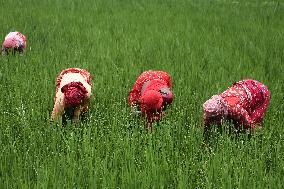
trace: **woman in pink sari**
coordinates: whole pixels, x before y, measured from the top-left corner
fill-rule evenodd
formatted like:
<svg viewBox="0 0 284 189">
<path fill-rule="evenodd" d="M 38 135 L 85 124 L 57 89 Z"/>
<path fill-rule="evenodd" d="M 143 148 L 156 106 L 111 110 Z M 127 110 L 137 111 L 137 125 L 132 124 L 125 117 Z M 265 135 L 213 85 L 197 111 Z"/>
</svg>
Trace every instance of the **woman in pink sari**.
<svg viewBox="0 0 284 189">
<path fill-rule="evenodd" d="M 23 53 L 26 48 L 26 36 L 19 32 L 10 32 L 5 38 L 5 39 L 2 45 L 2 54 L 5 55 L 9 54 L 9 50 L 10 52 L 11 50 L 14 55 L 16 52 Z"/>
<path fill-rule="evenodd" d="M 233 120 L 236 129 L 240 129 L 241 125 L 248 129 L 253 129 L 258 126 L 262 126 L 262 122 L 267 108 L 270 100 L 270 93 L 265 85 L 255 80 L 247 79 L 235 83 L 229 88 L 221 94 L 213 96 L 203 104 L 204 115 L 203 119 L 204 119 L 205 128 L 207 128 L 213 123 L 217 124 L 221 124 L 221 120 Z"/>
</svg>

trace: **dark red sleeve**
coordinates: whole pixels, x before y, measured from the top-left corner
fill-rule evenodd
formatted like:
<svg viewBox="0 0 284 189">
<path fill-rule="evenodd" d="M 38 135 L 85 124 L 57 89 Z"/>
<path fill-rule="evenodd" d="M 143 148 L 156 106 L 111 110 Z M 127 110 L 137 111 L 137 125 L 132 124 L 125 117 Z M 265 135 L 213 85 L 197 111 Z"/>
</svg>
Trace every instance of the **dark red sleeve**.
<svg viewBox="0 0 284 189">
<path fill-rule="evenodd" d="M 251 117 L 252 121 L 255 123 L 261 123 L 265 114 L 267 108 L 269 104 L 270 98 L 270 93 L 267 88 L 263 85 L 262 87 L 261 85 L 261 90 L 263 97 L 263 103 L 257 108 L 252 112 Z"/>
</svg>

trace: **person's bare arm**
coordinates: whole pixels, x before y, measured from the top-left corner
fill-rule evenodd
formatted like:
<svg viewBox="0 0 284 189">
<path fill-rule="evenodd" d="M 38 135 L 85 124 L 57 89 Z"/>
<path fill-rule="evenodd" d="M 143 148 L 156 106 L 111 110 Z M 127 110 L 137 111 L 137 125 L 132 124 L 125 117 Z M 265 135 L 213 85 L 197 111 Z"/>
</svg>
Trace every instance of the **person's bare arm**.
<svg viewBox="0 0 284 189">
<path fill-rule="evenodd" d="M 89 107 L 92 96 L 91 92 L 87 97 L 86 100 L 85 98 L 82 104 L 82 112 L 85 113 L 89 110 Z"/>
<path fill-rule="evenodd" d="M 55 102 L 53 110 L 51 114 L 51 121 L 55 121 L 57 119 L 58 115 L 62 116 L 64 109 L 64 104 L 63 99 L 64 98 L 60 97 L 58 98 L 57 98 L 56 102 Z"/>
</svg>

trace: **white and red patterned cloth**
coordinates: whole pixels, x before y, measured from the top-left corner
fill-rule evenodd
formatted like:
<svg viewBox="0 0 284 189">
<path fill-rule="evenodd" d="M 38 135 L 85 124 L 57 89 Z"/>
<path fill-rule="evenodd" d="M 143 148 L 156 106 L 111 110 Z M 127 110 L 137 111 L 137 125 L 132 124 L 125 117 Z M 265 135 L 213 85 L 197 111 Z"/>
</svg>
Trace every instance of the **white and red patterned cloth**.
<svg viewBox="0 0 284 189">
<path fill-rule="evenodd" d="M 92 78 L 90 73 L 87 70 L 78 68 L 67 68 L 69 69 L 65 69 L 58 75 L 56 83 L 56 93 L 65 85 L 72 82 L 81 82 L 87 90 L 89 94 L 90 92 L 91 94 L 91 89 L 92 85 L 91 82 Z"/>
<path fill-rule="evenodd" d="M 239 124 L 235 125 L 241 124 L 249 128 L 254 128 L 256 125 L 261 123 L 262 121 L 270 100 L 270 93 L 265 85 L 255 80 L 247 79 L 235 83 L 229 88 L 225 91 L 219 95 L 215 95 L 210 99 L 203 104 L 204 114 L 204 121 L 206 126 L 216 121 L 218 123 L 222 118 L 235 120 L 234 121 Z"/>
<path fill-rule="evenodd" d="M 26 48 L 26 36 L 19 32 L 10 32 L 5 38 L 5 39 L 2 45 L 2 51 L 3 53 L 7 53 L 9 49 L 12 49 L 16 51 L 23 52 Z"/>
<path fill-rule="evenodd" d="M 133 108 L 137 107 L 137 110 L 141 110 L 142 116 L 147 116 L 148 126 L 151 127 L 151 124 L 154 120 L 159 121 L 161 117 L 162 112 L 166 106 L 171 104 L 173 100 L 172 83 L 171 76 L 167 73 L 163 71 L 154 71 L 150 70 L 142 73 L 137 79 L 133 87 L 128 95 L 128 105 Z"/>
</svg>

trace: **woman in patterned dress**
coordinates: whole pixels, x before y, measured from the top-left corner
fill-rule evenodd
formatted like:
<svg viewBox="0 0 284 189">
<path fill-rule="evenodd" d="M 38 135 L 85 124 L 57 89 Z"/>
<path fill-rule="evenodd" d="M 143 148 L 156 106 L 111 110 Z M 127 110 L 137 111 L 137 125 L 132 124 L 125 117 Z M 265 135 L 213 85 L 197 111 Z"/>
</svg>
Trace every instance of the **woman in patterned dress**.
<svg viewBox="0 0 284 189">
<path fill-rule="evenodd" d="M 131 113 L 141 113 L 142 117 L 147 117 L 147 128 L 151 128 L 153 121 L 160 121 L 162 113 L 166 108 L 166 107 L 172 103 L 173 99 L 172 87 L 172 83 L 171 78 L 169 74 L 163 71 L 154 71 L 150 70 L 144 72 L 139 76 L 131 90 L 128 95 L 128 105 L 131 106 Z"/>
<path fill-rule="evenodd" d="M 26 48 L 26 36 L 19 32 L 10 32 L 5 38 L 5 39 L 2 45 L 2 53 L 3 55 L 7 55 L 11 49 L 13 54 L 16 52 L 23 53 Z"/>
<path fill-rule="evenodd" d="M 247 79 L 235 83 L 229 88 L 225 91 L 219 95 L 215 95 L 213 96 L 203 104 L 204 116 L 203 115 L 204 120 L 205 128 L 207 128 L 213 123 L 220 124 L 223 119 L 228 120 L 232 120 L 236 128 L 239 129 L 242 125 L 246 128 L 253 129 L 258 126 L 261 126 L 263 118 L 269 103 L 270 99 L 270 93 L 265 85 L 255 80 Z"/>
<path fill-rule="evenodd" d="M 79 117 L 81 113 L 87 113 L 89 104 L 92 94 L 91 92 L 92 88 L 91 79 L 91 74 L 87 71 L 83 69 L 77 68 L 69 68 L 62 71 L 57 78 L 56 88 L 56 92 L 54 100 L 55 104 L 51 116 L 51 120 L 55 120 L 59 116 L 65 116 L 64 113 L 71 112 L 72 121 L 74 122 L 78 121 Z"/>
</svg>

